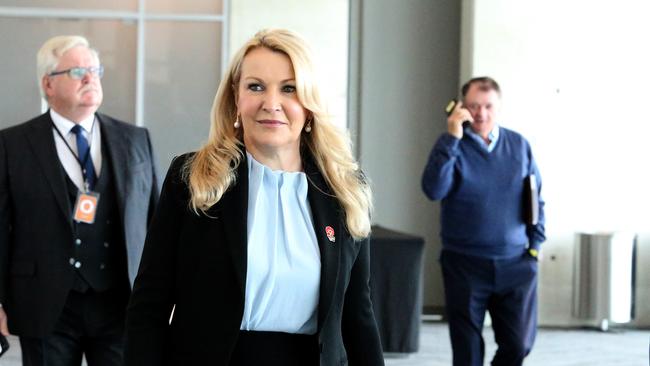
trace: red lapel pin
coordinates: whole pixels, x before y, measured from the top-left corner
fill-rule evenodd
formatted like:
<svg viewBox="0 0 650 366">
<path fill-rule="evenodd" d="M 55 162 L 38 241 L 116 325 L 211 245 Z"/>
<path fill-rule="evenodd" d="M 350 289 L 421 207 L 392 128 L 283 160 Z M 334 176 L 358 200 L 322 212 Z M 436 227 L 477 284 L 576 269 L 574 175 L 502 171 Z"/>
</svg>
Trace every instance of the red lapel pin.
<svg viewBox="0 0 650 366">
<path fill-rule="evenodd" d="M 329 241 L 334 242 L 335 242 L 335 233 L 334 229 L 330 226 L 326 226 L 325 230 L 326 232 L 327 238 L 328 236 Z"/>
</svg>

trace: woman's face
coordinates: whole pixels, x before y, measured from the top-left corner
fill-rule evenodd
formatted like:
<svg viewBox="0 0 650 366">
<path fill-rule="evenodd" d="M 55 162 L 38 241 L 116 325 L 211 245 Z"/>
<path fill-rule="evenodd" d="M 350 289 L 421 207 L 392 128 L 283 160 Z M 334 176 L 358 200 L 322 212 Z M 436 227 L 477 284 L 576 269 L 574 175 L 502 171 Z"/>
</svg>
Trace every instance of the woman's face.
<svg viewBox="0 0 650 366">
<path fill-rule="evenodd" d="M 299 152 L 300 140 L 300 135 L 305 123 L 307 112 L 298 99 L 294 72 L 292 64 L 288 56 L 280 52 L 274 52 L 262 46 L 251 51 L 244 57 L 241 68 L 241 75 L 237 92 L 237 107 L 242 123 L 244 142 L 248 149 L 275 153 L 285 150 Z"/>
</svg>

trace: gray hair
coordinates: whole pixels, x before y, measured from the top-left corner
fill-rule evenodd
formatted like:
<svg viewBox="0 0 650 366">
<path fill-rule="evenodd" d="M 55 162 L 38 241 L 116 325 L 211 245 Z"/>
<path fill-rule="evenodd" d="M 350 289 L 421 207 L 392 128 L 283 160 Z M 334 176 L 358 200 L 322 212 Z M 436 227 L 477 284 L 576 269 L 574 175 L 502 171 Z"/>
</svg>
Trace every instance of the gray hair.
<svg viewBox="0 0 650 366">
<path fill-rule="evenodd" d="M 54 71 L 58 66 L 59 61 L 65 52 L 75 47 L 80 46 L 87 47 L 99 63 L 99 55 L 97 51 L 89 46 L 89 42 L 85 37 L 76 35 L 68 35 L 66 36 L 57 36 L 49 39 L 43 44 L 37 54 L 37 74 L 39 89 L 43 98 L 47 100 L 47 97 L 43 89 L 42 80 L 45 76 Z"/>
</svg>

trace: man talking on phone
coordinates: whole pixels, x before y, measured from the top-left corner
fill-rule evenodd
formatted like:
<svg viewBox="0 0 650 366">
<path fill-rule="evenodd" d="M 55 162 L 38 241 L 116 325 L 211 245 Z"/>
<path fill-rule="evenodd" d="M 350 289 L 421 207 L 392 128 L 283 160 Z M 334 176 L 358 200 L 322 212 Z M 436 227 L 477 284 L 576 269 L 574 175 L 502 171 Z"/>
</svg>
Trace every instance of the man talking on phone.
<svg viewBox="0 0 650 366">
<path fill-rule="evenodd" d="M 536 331 L 537 300 L 536 296 L 538 263 L 537 259 L 541 243 L 545 240 L 543 201 L 540 195 L 541 179 L 528 142 L 519 133 L 497 125 L 501 103 L 501 92 L 498 83 L 488 76 L 470 79 L 462 88 L 462 99 L 449 113 L 447 120 L 447 131 L 440 136 L 434 145 L 422 177 L 422 189 L 429 199 L 441 201 L 441 228 L 442 250 L 440 256 L 445 292 L 446 310 L 453 352 L 453 366 L 483 365 L 485 347 L 481 332 L 487 310 L 490 314 L 498 348 L 491 365 L 520 365 L 531 350 Z M 526 205 L 525 182 L 530 176 L 536 189 L 535 220 L 526 220 Z"/>
</svg>

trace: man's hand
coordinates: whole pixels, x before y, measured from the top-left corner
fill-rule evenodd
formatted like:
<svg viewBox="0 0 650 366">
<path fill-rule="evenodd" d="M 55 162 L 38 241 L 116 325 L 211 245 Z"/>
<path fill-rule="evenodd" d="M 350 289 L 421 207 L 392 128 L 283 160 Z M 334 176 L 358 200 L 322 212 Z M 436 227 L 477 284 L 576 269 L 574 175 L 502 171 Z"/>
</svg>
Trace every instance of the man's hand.
<svg viewBox="0 0 650 366">
<path fill-rule="evenodd" d="M 473 120 L 471 113 L 466 109 L 462 107 L 462 102 L 459 101 L 456 105 L 452 113 L 448 117 L 447 121 L 448 127 L 448 132 L 453 136 L 459 139 L 461 139 L 463 135 L 463 127 L 462 125 L 464 121 L 468 121 L 472 122 Z"/>
<path fill-rule="evenodd" d="M 7 321 L 7 317 L 5 312 L 3 308 L 1 306 L 0 309 L 0 333 L 5 336 L 9 336 L 10 334 L 8 328 Z"/>
</svg>

